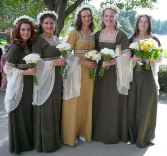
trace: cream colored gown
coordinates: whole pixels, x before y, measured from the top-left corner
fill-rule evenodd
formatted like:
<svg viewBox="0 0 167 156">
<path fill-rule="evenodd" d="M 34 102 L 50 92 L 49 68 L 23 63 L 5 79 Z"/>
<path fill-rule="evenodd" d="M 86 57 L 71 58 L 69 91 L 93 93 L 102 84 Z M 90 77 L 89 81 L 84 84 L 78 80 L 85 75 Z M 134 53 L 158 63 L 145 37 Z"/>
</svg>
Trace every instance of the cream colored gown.
<svg viewBox="0 0 167 156">
<path fill-rule="evenodd" d="M 82 65 L 81 68 L 81 86 L 80 95 L 79 97 L 75 97 L 69 100 L 64 100 L 63 102 L 62 115 L 62 137 L 63 143 L 71 146 L 75 146 L 77 137 L 80 136 L 84 138 L 89 142 L 91 142 L 92 134 L 92 102 L 93 98 L 94 80 L 90 79 L 89 78 L 89 68 Z M 85 53 L 89 51 L 89 50 L 93 50 L 95 46 L 94 37 L 92 34 L 92 38 L 85 38 L 79 31 L 75 30 L 73 30 L 70 34 L 68 39 L 67 42 L 71 44 L 71 49 L 74 50 L 74 55 L 78 57 L 83 60 L 86 60 L 85 55 Z"/>
</svg>

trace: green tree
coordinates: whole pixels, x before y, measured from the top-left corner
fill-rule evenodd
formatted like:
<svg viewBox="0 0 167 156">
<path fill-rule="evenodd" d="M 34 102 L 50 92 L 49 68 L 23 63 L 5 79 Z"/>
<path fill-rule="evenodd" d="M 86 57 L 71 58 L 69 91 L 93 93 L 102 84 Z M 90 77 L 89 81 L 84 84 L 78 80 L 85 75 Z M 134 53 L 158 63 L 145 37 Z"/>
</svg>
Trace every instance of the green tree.
<svg viewBox="0 0 167 156">
<path fill-rule="evenodd" d="M 71 20 L 70 16 L 77 8 L 79 6 L 83 3 L 91 1 L 92 0 L 42 0 L 9 0 L 2 0 L 5 4 L 15 9 L 18 15 L 26 14 L 31 16 L 35 18 L 38 12 L 39 12 L 46 9 L 46 8 L 49 10 L 53 10 L 58 13 L 59 16 L 57 22 L 57 30 L 56 35 L 57 33 L 58 37 L 63 28 L 66 22 L 66 20 Z M 153 8 L 154 4 L 158 1 L 156 0 L 148 0 L 150 1 L 142 0 L 128 0 L 124 1 L 120 0 L 106 0 L 106 3 L 111 3 L 116 5 L 122 10 L 128 10 L 134 8 L 140 7 L 145 8 Z M 104 3 L 100 4 L 103 5 L 104 5 Z"/>
<path fill-rule="evenodd" d="M 51 10 L 53 10 L 57 12 L 59 16 L 58 20 L 57 35 L 59 35 L 63 27 L 64 27 L 65 19 L 67 19 L 70 14 L 79 6 L 84 2 L 88 2 L 92 0 L 43 0 L 43 1 L 48 9 Z M 128 9 L 135 8 L 140 6 L 141 7 L 145 7 L 153 8 L 154 4 L 158 1 L 156 0 L 148 0 L 150 1 L 142 0 L 128 0 L 124 1 L 118 0 L 114 0 L 112 1 L 110 0 L 110 3 L 114 3 L 113 2 L 121 9 Z M 108 2 L 109 0 L 105 1 Z"/>
<path fill-rule="evenodd" d="M 125 18 L 123 17 L 119 19 L 120 24 L 122 29 L 128 34 L 128 36 L 132 35 L 132 34 L 134 30 L 132 27 L 130 22 L 128 18 Z"/>
</svg>

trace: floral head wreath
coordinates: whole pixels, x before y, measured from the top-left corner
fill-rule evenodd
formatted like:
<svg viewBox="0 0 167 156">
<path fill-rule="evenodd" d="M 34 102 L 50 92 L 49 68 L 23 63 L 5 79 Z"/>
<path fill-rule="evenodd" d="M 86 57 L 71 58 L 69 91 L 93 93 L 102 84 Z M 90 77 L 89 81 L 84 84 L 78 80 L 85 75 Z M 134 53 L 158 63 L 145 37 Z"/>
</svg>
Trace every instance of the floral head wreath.
<svg viewBox="0 0 167 156">
<path fill-rule="evenodd" d="M 41 17 L 45 15 L 46 14 L 51 14 L 55 16 L 57 20 L 58 16 L 56 12 L 55 14 L 55 11 L 44 11 L 40 13 L 39 14 L 37 17 L 37 21 L 39 25 Z"/>
<path fill-rule="evenodd" d="M 104 11 L 104 10 L 108 9 L 112 9 L 113 10 L 117 13 L 120 13 L 120 11 L 118 7 L 114 5 L 105 5 L 104 7 L 100 9 L 100 12 L 103 13 Z"/>
<path fill-rule="evenodd" d="M 149 14 L 144 14 L 146 13 L 142 14 L 136 14 L 135 17 L 137 19 L 141 17 L 142 16 L 148 16 L 151 20 L 152 16 Z"/>
<path fill-rule="evenodd" d="M 82 10 L 87 8 L 91 10 L 93 16 L 94 13 L 93 8 L 91 6 L 87 5 L 82 5 L 77 11 L 75 15 L 75 17 L 76 19 L 78 15 Z"/>
<path fill-rule="evenodd" d="M 28 16 L 24 15 L 22 17 L 21 15 L 18 19 L 17 17 L 13 23 L 15 25 L 17 25 L 20 21 L 24 19 L 29 21 L 30 22 L 34 25 L 35 23 L 35 21 L 33 20 L 34 19 Z"/>
</svg>

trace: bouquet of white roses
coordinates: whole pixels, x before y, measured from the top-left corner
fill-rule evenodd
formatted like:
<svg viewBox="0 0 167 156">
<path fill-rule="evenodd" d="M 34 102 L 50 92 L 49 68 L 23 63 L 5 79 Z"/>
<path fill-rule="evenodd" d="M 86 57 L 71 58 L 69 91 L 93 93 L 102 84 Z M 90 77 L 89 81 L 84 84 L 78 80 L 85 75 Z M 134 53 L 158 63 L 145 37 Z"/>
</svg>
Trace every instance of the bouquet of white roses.
<svg viewBox="0 0 167 156">
<path fill-rule="evenodd" d="M 35 53 L 31 53 L 33 54 L 30 54 L 24 57 L 24 58 L 22 59 L 26 61 L 26 65 L 27 63 L 31 69 L 32 68 L 36 67 L 36 65 L 37 61 L 41 59 L 39 54 Z M 34 75 L 33 74 L 33 78 L 35 85 L 38 85 L 37 77 Z"/>
<path fill-rule="evenodd" d="M 147 60 L 148 58 L 152 58 L 150 59 L 155 60 L 159 58 L 159 54 L 161 49 L 161 45 L 160 47 L 158 47 L 158 43 L 155 40 L 151 39 L 143 39 L 138 42 L 134 42 L 130 44 L 129 48 L 133 49 L 135 52 L 136 57 L 140 57 L 145 60 L 146 60 L 145 63 L 145 68 L 146 70 L 150 70 L 150 66 L 148 61 Z M 137 65 L 136 70 L 138 71 L 142 71 L 141 65 L 142 65 L 141 61 L 138 61 L 136 67 Z"/>
<path fill-rule="evenodd" d="M 101 58 L 101 54 L 99 53 L 95 50 L 92 50 L 88 52 L 85 54 L 85 56 L 89 61 L 94 62 L 98 62 Z M 91 69 L 89 69 L 89 78 L 91 79 L 95 79 L 96 74 L 96 70 L 93 68 Z"/>
<path fill-rule="evenodd" d="M 110 60 L 110 59 L 114 57 L 114 50 L 112 49 L 105 48 L 101 49 L 101 50 L 100 54 L 101 53 L 103 57 L 103 61 L 105 62 Z M 101 78 L 104 74 L 105 68 L 103 64 L 99 72 L 99 76 L 101 76 Z"/>
<path fill-rule="evenodd" d="M 59 44 L 55 47 L 57 48 L 61 51 L 61 55 L 64 59 L 66 57 L 68 50 L 72 49 L 71 48 L 71 45 L 68 43 L 62 43 L 60 44 Z M 66 72 L 68 72 L 63 70 L 65 70 L 65 66 L 61 66 L 61 69 L 60 74 L 62 74 Z M 65 62 L 65 64 L 66 64 L 66 63 Z M 65 73 L 65 75 L 66 75 L 66 74 Z M 66 77 L 65 76 L 65 78 L 66 78 Z"/>
</svg>

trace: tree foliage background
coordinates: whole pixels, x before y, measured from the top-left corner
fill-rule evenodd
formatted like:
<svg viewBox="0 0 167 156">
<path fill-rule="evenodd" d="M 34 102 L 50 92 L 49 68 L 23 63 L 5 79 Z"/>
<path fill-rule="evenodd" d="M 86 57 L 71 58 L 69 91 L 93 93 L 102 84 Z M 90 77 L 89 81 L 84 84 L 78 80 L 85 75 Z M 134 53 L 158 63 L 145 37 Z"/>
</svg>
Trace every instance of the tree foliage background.
<svg viewBox="0 0 167 156">
<path fill-rule="evenodd" d="M 75 19 L 75 12 L 80 5 L 84 3 L 88 3 L 92 0 L 0 0 L 0 29 L 12 28 L 13 22 L 15 18 L 20 16 L 21 15 L 28 15 L 36 19 L 38 13 L 44 10 L 53 10 L 58 13 L 59 17 L 57 21 L 57 30 L 56 35 L 58 35 L 67 36 L 70 32 L 70 28 L 74 27 Z M 121 0 L 105 0 L 107 1 L 101 3 L 101 7 L 107 4 L 108 3 L 117 5 L 120 8 L 121 12 L 119 16 L 119 21 L 123 30 L 127 32 L 130 36 L 133 33 L 135 25 L 135 17 L 136 11 L 131 9 L 136 9 L 137 7 L 144 8 L 154 8 L 155 4 L 156 4 L 157 0 L 125 0 L 127 1 Z M 153 31 L 154 33 L 165 34 L 167 31 L 167 21 L 161 21 L 153 20 Z M 94 9 L 94 20 L 96 28 L 95 32 L 96 31 L 100 29 L 101 21 L 101 13 L 95 7 Z"/>
</svg>

